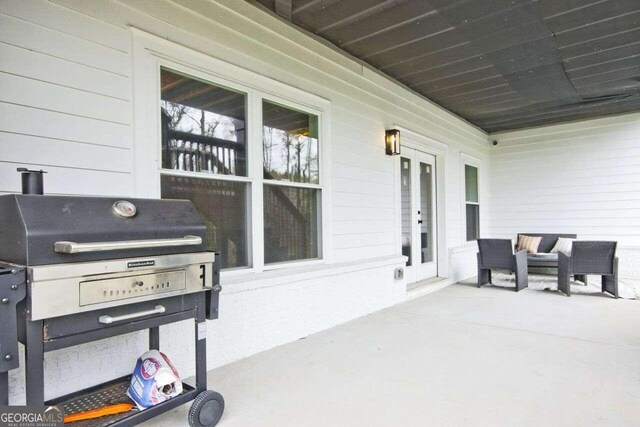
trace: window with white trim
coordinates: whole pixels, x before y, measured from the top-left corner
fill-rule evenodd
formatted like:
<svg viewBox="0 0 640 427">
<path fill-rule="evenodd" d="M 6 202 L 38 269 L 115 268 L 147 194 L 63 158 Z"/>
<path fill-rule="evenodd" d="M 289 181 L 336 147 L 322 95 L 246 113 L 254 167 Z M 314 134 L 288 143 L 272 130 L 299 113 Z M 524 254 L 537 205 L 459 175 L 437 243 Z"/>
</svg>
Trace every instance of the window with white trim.
<svg viewBox="0 0 640 427">
<path fill-rule="evenodd" d="M 473 241 L 479 238 L 479 215 L 480 209 L 479 200 L 478 177 L 478 168 L 467 164 L 464 165 L 465 197 L 466 223 L 466 241 Z"/>
<path fill-rule="evenodd" d="M 283 103 L 250 88 L 230 87 L 163 67 L 160 70 L 161 166 L 161 198 L 190 199 L 206 220 L 208 249 L 221 253 L 222 269 L 252 267 L 255 263 L 264 265 L 321 258 L 321 146 L 319 132 L 320 116 L 290 102 Z M 262 111 L 261 115 L 251 115 L 252 111 Z M 256 244 L 263 246 L 263 251 L 256 250 Z M 253 238 L 261 238 L 262 242 L 253 242 Z M 254 228 L 262 226 L 260 232 Z"/>
<path fill-rule="evenodd" d="M 262 105 L 263 153 L 263 171 L 264 175 L 263 194 L 264 226 L 264 258 L 265 264 L 313 258 L 317 258 L 319 253 L 318 236 L 320 194 L 319 171 L 318 116 L 263 100 Z"/>
</svg>

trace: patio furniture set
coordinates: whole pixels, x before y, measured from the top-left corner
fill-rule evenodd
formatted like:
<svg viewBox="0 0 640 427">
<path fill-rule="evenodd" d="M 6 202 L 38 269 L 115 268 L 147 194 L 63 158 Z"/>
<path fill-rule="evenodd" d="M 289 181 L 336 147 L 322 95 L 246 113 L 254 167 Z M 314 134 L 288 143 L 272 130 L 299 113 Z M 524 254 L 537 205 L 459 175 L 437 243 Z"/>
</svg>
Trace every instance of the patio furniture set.
<svg viewBox="0 0 640 427">
<path fill-rule="evenodd" d="M 571 296 L 571 277 L 587 286 L 588 275 L 601 275 L 601 291 L 618 298 L 618 259 L 616 255 L 617 241 L 595 241 L 577 240 L 577 234 L 528 233 L 518 235 L 515 247 L 510 239 L 477 239 L 479 250 L 477 255 L 478 269 L 478 287 L 492 282 L 491 272 L 495 269 L 506 270 L 511 274 L 515 273 L 515 290 L 520 291 L 528 286 L 528 271 L 530 267 L 557 269 L 558 290 L 567 296 Z"/>
</svg>

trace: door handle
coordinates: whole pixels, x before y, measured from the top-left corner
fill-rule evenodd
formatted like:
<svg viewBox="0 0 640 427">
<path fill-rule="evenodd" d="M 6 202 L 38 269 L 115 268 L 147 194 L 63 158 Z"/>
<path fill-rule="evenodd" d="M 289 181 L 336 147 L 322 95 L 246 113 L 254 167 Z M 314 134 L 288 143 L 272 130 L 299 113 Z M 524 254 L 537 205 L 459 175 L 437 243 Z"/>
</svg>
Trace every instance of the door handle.
<svg viewBox="0 0 640 427">
<path fill-rule="evenodd" d="M 418 222 L 418 224 L 422 224 L 423 222 L 423 220 L 419 219 Z"/>
</svg>

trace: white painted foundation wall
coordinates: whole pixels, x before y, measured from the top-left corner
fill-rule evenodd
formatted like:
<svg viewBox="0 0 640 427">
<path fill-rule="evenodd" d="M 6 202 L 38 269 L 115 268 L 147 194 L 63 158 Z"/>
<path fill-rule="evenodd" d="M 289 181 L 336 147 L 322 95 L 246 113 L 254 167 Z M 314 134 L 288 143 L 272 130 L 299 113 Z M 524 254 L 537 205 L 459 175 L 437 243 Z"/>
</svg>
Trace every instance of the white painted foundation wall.
<svg viewBox="0 0 640 427">
<path fill-rule="evenodd" d="M 490 219 L 487 161 L 489 149 L 486 134 L 357 62 L 243 1 L 145 0 L 127 1 L 43 0 L 3 0 L 0 9 L 0 193 L 19 192 L 18 166 L 47 169 L 45 191 L 50 194 L 149 196 L 143 191 L 135 191 L 136 171 L 146 166 L 133 160 L 137 144 L 132 131 L 142 118 L 133 116 L 132 68 L 135 60 L 130 26 L 331 101 L 330 204 L 322 207 L 330 216 L 331 247 L 325 248 L 326 264 L 241 276 L 222 275 L 221 319 L 208 323 L 209 367 L 213 368 L 404 301 L 406 282 L 393 280 L 393 269 L 403 265 L 396 217 L 396 165 L 399 159 L 384 155 L 383 130 L 398 125 L 443 145 L 444 233 L 446 269 L 440 274 L 453 281 L 475 275 L 475 245 L 464 242 L 463 191 L 461 184 L 461 160 L 465 155 L 477 159 L 480 169 L 481 230 L 485 236 Z M 136 357 L 145 350 L 146 334 L 139 333 L 47 354 L 47 399 L 131 372 Z M 184 377 L 192 374 L 192 325 L 183 323 L 161 329 L 161 347 L 174 361 Z M 23 366 L 10 374 L 10 403 L 23 402 Z"/>
<path fill-rule="evenodd" d="M 491 236 L 515 239 L 518 232 L 543 232 L 576 233 L 579 239 L 618 240 L 619 272 L 622 279 L 640 280 L 640 113 L 630 114 L 490 135 L 490 140 L 498 140 L 498 145 L 491 148 L 490 165 L 490 207 L 492 214 L 488 230 Z"/>
</svg>

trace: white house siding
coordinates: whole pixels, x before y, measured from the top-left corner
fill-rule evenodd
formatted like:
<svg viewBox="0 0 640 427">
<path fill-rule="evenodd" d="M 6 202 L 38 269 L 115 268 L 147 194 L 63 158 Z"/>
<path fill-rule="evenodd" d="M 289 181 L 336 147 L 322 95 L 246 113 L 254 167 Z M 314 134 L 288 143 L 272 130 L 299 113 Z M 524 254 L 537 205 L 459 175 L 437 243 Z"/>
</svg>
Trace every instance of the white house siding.
<svg viewBox="0 0 640 427">
<path fill-rule="evenodd" d="M 136 176 L 134 126 L 133 107 L 132 68 L 135 61 L 130 26 L 324 98 L 331 101 L 331 131 L 330 204 L 322 208 L 330 218 L 330 247 L 325 248 L 326 265 L 290 269 L 245 276 L 222 276 L 221 319 L 209 323 L 209 368 L 215 367 L 403 301 L 406 283 L 393 280 L 393 269 L 402 264 L 395 206 L 396 158 L 384 156 L 383 130 L 397 125 L 445 144 L 445 201 L 446 247 L 447 271 L 440 274 L 455 280 L 474 275 L 475 247 L 464 243 L 464 219 L 462 215 L 461 152 L 478 159 L 481 172 L 481 214 L 483 231 L 490 220 L 488 181 L 484 179 L 488 150 L 486 134 L 347 57 L 241 0 L 215 2 L 180 0 L 93 1 L 77 0 L 4 0 L 0 7 L 0 194 L 19 191 L 18 165 L 46 169 L 45 191 L 50 194 L 146 196 L 144 189 L 136 190 Z M 47 355 L 47 397 L 54 397 L 131 371 L 134 358 L 144 350 L 145 334 L 138 333 Z M 184 375 L 192 374 L 191 325 L 184 323 L 162 329 L 162 345 Z M 11 402 L 23 401 L 22 368 L 11 373 Z"/>
<path fill-rule="evenodd" d="M 490 185 L 491 189 L 490 204 L 492 214 L 488 232 L 493 236 L 514 238 L 518 232 L 553 232 L 576 233 L 580 239 L 617 240 L 619 245 L 620 277 L 640 280 L 640 114 L 636 113 L 525 130 L 491 135 L 490 139 L 498 141 L 498 145 L 491 148 Z"/>
</svg>

